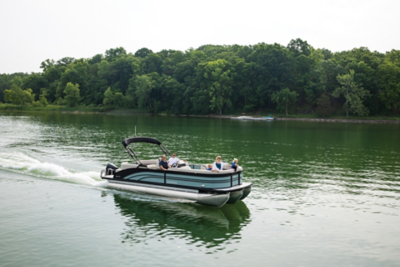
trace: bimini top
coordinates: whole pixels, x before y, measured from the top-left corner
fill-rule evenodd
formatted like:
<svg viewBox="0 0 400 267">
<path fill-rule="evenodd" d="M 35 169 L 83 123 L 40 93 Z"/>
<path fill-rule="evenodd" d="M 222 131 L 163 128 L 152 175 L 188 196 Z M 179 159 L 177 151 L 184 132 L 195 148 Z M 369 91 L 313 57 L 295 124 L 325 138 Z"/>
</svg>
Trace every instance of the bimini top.
<svg viewBox="0 0 400 267">
<path fill-rule="evenodd" d="M 161 145 L 161 142 L 156 139 L 147 137 L 134 137 L 130 138 L 127 138 L 122 141 L 123 146 L 126 148 L 129 144 L 137 142 L 142 142 L 151 143 L 159 145 Z"/>
</svg>

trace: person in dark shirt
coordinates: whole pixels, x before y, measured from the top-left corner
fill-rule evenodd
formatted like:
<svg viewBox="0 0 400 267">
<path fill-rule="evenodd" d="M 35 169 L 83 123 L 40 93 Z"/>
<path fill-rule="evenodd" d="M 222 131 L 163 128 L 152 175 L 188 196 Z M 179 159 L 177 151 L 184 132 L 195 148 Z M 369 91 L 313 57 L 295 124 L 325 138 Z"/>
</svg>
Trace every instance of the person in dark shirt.
<svg viewBox="0 0 400 267">
<path fill-rule="evenodd" d="M 236 172 L 237 171 L 238 163 L 238 159 L 234 158 L 233 163 L 232 161 L 231 169 Z"/>
<path fill-rule="evenodd" d="M 160 169 L 165 170 L 166 170 L 171 167 L 165 159 L 165 155 L 162 155 L 161 160 L 159 163 L 159 165 Z"/>
</svg>

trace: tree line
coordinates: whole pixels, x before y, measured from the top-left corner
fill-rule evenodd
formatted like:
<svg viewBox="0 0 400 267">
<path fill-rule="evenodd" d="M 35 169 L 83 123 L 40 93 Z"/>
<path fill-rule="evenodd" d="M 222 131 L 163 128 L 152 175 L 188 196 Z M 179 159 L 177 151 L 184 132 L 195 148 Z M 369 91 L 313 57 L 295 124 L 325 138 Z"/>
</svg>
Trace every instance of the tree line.
<svg viewBox="0 0 400 267">
<path fill-rule="evenodd" d="M 120 47 L 107 50 L 104 55 L 99 53 L 91 58 L 78 59 L 66 57 L 56 61 L 48 59 L 41 63 L 41 73 L 28 73 L 0 74 L 0 101 L 20 105 L 44 106 L 48 103 L 71 106 L 80 105 L 102 107 L 106 109 L 125 108 L 146 110 L 153 113 L 193 114 L 229 114 L 264 110 L 291 113 L 317 113 L 323 117 L 334 113 L 365 115 L 387 115 L 400 114 L 400 50 L 392 50 L 383 54 L 364 47 L 334 53 L 326 49 L 316 49 L 301 39 L 294 39 L 286 46 L 262 43 L 247 46 L 233 45 L 204 45 L 196 49 L 191 48 L 186 51 L 164 50 L 156 53 L 146 48 L 140 49 L 133 54 Z"/>
</svg>

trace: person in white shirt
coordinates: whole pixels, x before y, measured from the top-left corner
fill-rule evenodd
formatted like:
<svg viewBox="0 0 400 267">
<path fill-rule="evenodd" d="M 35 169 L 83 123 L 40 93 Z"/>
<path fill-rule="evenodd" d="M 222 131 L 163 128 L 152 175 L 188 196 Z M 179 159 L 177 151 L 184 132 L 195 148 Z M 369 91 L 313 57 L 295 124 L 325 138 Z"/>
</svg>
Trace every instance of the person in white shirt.
<svg viewBox="0 0 400 267">
<path fill-rule="evenodd" d="M 176 167 L 179 161 L 179 158 L 177 158 L 175 153 L 173 153 L 172 156 L 168 161 L 168 165 L 173 166 L 171 167 Z"/>
<path fill-rule="evenodd" d="M 212 170 L 213 170 L 218 172 L 223 170 L 223 166 L 227 163 L 223 163 L 221 160 L 221 156 L 217 156 L 216 159 L 216 161 L 214 162 Z"/>
</svg>

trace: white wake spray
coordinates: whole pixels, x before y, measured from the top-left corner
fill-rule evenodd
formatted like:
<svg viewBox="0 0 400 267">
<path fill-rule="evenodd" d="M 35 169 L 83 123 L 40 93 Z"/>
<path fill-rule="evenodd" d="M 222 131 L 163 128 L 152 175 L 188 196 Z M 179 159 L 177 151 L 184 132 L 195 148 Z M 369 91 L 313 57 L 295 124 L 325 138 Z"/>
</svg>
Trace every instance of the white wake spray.
<svg viewBox="0 0 400 267">
<path fill-rule="evenodd" d="M 99 181 L 99 172 L 91 171 L 82 172 L 71 170 L 59 165 L 53 163 L 47 162 L 43 162 L 39 160 L 20 152 L 14 152 L 8 153 L 0 152 L 0 168 L 7 170 L 21 173 L 38 177 L 64 181 L 68 182 L 96 186 L 104 186 L 106 183 L 106 181 Z"/>
</svg>

